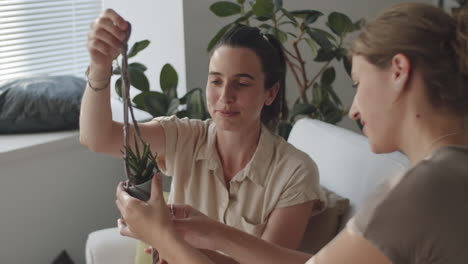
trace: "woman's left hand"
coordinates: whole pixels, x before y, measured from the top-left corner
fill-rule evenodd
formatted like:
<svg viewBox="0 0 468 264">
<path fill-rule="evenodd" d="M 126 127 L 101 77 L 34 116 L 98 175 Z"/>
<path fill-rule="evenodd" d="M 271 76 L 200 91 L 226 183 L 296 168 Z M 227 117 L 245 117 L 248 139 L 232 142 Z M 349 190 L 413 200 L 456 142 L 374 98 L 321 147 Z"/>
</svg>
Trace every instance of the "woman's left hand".
<svg viewBox="0 0 468 264">
<path fill-rule="evenodd" d="M 161 174 L 157 173 L 153 178 L 152 182 L 151 195 L 148 201 L 144 202 L 131 196 L 124 190 L 122 181 L 118 186 L 116 192 L 116 204 L 122 216 L 118 221 L 118 225 L 121 235 L 132 237 L 145 242 L 157 248 L 164 241 L 166 236 L 175 236 L 176 232 L 172 222 L 172 216 L 164 199 L 162 189 L 162 179 Z"/>
<path fill-rule="evenodd" d="M 194 247 L 201 249 L 217 250 L 216 239 L 222 231 L 224 224 L 214 220 L 188 205 L 173 205 L 171 209 L 174 216 L 173 222 L 176 230 L 188 243 Z"/>
</svg>

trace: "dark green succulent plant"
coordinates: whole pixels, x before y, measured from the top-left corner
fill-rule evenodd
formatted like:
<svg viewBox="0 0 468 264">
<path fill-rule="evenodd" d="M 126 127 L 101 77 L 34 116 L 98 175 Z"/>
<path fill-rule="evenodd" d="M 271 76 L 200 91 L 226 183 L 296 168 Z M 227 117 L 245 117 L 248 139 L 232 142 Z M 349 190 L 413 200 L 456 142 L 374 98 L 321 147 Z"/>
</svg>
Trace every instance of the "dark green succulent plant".
<svg viewBox="0 0 468 264">
<path fill-rule="evenodd" d="M 128 165 L 129 169 L 127 177 L 130 186 L 138 185 L 146 182 L 152 178 L 155 173 L 159 171 L 156 161 L 156 155 L 151 154 L 150 145 L 142 141 L 143 149 L 140 153 L 140 148 L 137 141 L 137 137 L 135 134 L 134 139 L 135 152 L 129 146 L 125 146 L 127 155 L 125 158 L 124 151 L 122 151 L 125 161 Z"/>
</svg>

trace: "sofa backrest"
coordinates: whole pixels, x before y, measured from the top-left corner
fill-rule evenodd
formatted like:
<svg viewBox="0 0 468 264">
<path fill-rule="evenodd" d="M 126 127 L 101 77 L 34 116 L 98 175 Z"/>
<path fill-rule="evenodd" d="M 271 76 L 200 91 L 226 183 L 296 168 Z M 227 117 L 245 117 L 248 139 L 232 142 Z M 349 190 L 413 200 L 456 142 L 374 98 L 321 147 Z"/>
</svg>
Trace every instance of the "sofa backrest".
<svg viewBox="0 0 468 264">
<path fill-rule="evenodd" d="M 341 228 L 360 206 L 373 189 L 385 179 L 405 170 L 409 167 L 409 162 L 405 156 L 400 152 L 396 152 L 388 154 L 375 154 L 371 152 L 367 138 L 352 131 L 320 121 L 307 118 L 303 118 L 295 123 L 288 140 L 292 145 L 305 152 L 315 161 L 319 169 L 321 185 L 333 191 L 339 195 L 349 199 L 351 208 L 341 221 Z"/>
</svg>

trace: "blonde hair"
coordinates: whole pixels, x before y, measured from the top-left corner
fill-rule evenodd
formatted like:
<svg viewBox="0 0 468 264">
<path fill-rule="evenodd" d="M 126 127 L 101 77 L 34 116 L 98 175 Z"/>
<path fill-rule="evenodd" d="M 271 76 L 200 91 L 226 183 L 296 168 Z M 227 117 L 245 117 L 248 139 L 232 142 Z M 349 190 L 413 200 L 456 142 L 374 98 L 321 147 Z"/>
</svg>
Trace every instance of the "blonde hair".
<svg viewBox="0 0 468 264">
<path fill-rule="evenodd" d="M 372 64 L 380 68 L 388 67 L 394 55 L 401 53 L 409 58 L 413 66 L 421 69 L 431 103 L 435 106 L 447 106 L 457 114 L 466 115 L 468 111 L 468 15 L 467 9 L 459 9 L 454 18 L 437 7 L 431 5 L 419 3 L 401 3 L 393 6 L 385 10 L 372 22 L 366 25 L 349 50 L 349 56 L 361 55 Z"/>
</svg>

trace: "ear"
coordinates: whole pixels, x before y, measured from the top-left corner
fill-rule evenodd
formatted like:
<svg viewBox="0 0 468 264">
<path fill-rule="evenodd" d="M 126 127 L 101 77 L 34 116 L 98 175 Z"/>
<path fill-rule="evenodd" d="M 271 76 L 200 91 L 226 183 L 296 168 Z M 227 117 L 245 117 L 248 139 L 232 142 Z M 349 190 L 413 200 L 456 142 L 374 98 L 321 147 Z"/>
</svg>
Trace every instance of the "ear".
<svg viewBox="0 0 468 264">
<path fill-rule="evenodd" d="M 397 91 L 399 93 L 403 92 L 407 87 L 407 85 L 409 81 L 411 73 L 411 63 L 409 58 L 405 55 L 401 53 L 397 53 L 392 59 L 391 66 L 391 75 L 392 73 L 391 79 L 394 85 L 394 87 Z"/>
<path fill-rule="evenodd" d="M 272 88 L 266 90 L 267 96 L 265 99 L 265 105 L 271 105 L 275 99 L 279 91 L 280 86 L 279 82 L 276 82 L 273 86 Z"/>
</svg>

